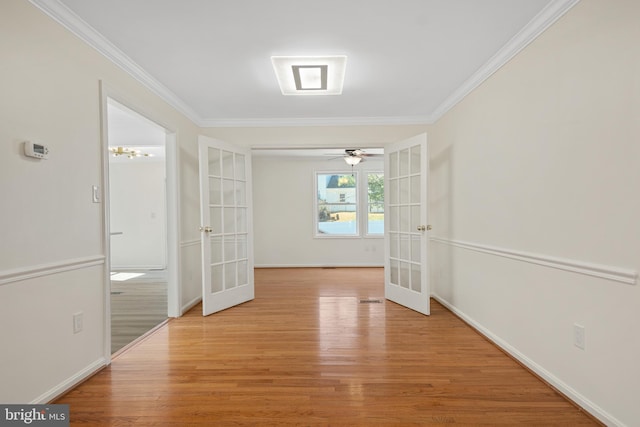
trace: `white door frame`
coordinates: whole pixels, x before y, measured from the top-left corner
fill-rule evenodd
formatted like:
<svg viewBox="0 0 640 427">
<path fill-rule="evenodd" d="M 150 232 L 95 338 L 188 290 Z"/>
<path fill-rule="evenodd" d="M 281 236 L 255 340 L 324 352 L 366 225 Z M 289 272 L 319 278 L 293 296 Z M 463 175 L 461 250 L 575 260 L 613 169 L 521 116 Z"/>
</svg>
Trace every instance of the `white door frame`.
<svg viewBox="0 0 640 427">
<path fill-rule="evenodd" d="M 117 90 L 100 81 L 101 144 L 102 174 L 101 178 L 102 188 L 99 192 L 102 198 L 103 244 L 103 251 L 105 256 L 104 273 L 104 335 L 104 355 L 108 365 L 111 360 L 111 324 L 110 281 L 111 258 L 110 249 L 110 214 L 109 181 L 108 132 L 107 103 L 111 99 L 140 115 L 166 129 L 167 133 L 165 144 L 166 160 L 166 207 L 167 237 L 167 266 L 168 280 L 167 293 L 168 317 L 178 317 L 182 316 L 181 289 L 179 285 L 180 269 L 180 217 L 179 213 L 178 154 L 176 131 L 174 126 L 167 125 L 164 121 L 144 109 Z"/>
</svg>

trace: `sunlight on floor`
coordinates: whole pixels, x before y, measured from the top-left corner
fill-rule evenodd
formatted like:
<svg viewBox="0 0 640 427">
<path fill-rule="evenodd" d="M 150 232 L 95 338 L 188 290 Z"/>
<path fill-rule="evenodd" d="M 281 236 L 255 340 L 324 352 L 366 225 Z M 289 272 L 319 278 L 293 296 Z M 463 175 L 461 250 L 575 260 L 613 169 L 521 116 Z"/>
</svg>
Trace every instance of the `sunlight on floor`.
<svg viewBox="0 0 640 427">
<path fill-rule="evenodd" d="M 144 273 L 122 273 L 112 272 L 110 278 L 110 280 L 115 281 L 126 281 L 140 276 L 144 276 L 146 274 Z"/>
</svg>

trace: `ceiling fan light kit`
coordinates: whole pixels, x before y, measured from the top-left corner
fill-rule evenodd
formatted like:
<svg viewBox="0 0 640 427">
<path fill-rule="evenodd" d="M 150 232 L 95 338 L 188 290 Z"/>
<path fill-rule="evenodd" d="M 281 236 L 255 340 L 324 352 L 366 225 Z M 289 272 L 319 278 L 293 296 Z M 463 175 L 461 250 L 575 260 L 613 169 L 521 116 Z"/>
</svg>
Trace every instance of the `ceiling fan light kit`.
<svg viewBox="0 0 640 427">
<path fill-rule="evenodd" d="M 353 156 L 348 155 L 344 157 L 345 162 L 349 165 L 352 166 L 359 164 L 363 157 Z"/>
</svg>

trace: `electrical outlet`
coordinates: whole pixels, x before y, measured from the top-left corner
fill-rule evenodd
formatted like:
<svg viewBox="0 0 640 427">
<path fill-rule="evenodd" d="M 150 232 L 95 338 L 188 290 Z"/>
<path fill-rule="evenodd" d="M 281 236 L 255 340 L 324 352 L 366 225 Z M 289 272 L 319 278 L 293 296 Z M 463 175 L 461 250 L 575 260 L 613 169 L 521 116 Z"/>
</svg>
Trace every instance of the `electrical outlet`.
<svg viewBox="0 0 640 427">
<path fill-rule="evenodd" d="M 585 327 L 578 324 L 574 324 L 573 326 L 574 338 L 574 345 L 579 348 L 584 350 L 585 348 Z"/>
<path fill-rule="evenodd" d="M 82 331 L 83 327 L 83 312 L 78 312 L 73 315 L 73 333 L 76 334 Z"/>
</svg>

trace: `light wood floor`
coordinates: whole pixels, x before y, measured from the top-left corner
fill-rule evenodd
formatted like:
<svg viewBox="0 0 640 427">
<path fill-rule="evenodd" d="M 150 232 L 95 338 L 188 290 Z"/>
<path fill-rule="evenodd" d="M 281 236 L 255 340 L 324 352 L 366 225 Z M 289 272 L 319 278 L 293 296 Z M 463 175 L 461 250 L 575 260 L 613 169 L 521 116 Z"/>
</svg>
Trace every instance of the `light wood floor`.
<svg viewBox="0 0 640 427">
<path fill-rule="evenodd" d="M 594 421 L 479 335 L 437 303 L 432 301 L 432 316 L 426 317 L 390 302 L 374 303 L 360 300 L 383 299 L 383 269 L 258 269 L 255 274 L 256 300 L 204 318 L 199 305 L 182 318 L 173 320 L 138 345 L 118 356 L 111 365 L 57 401 L 70 405 L 72 425 L 358 425 L 497 425 L 576 426 L 597 425 Z"/>
</svg>

